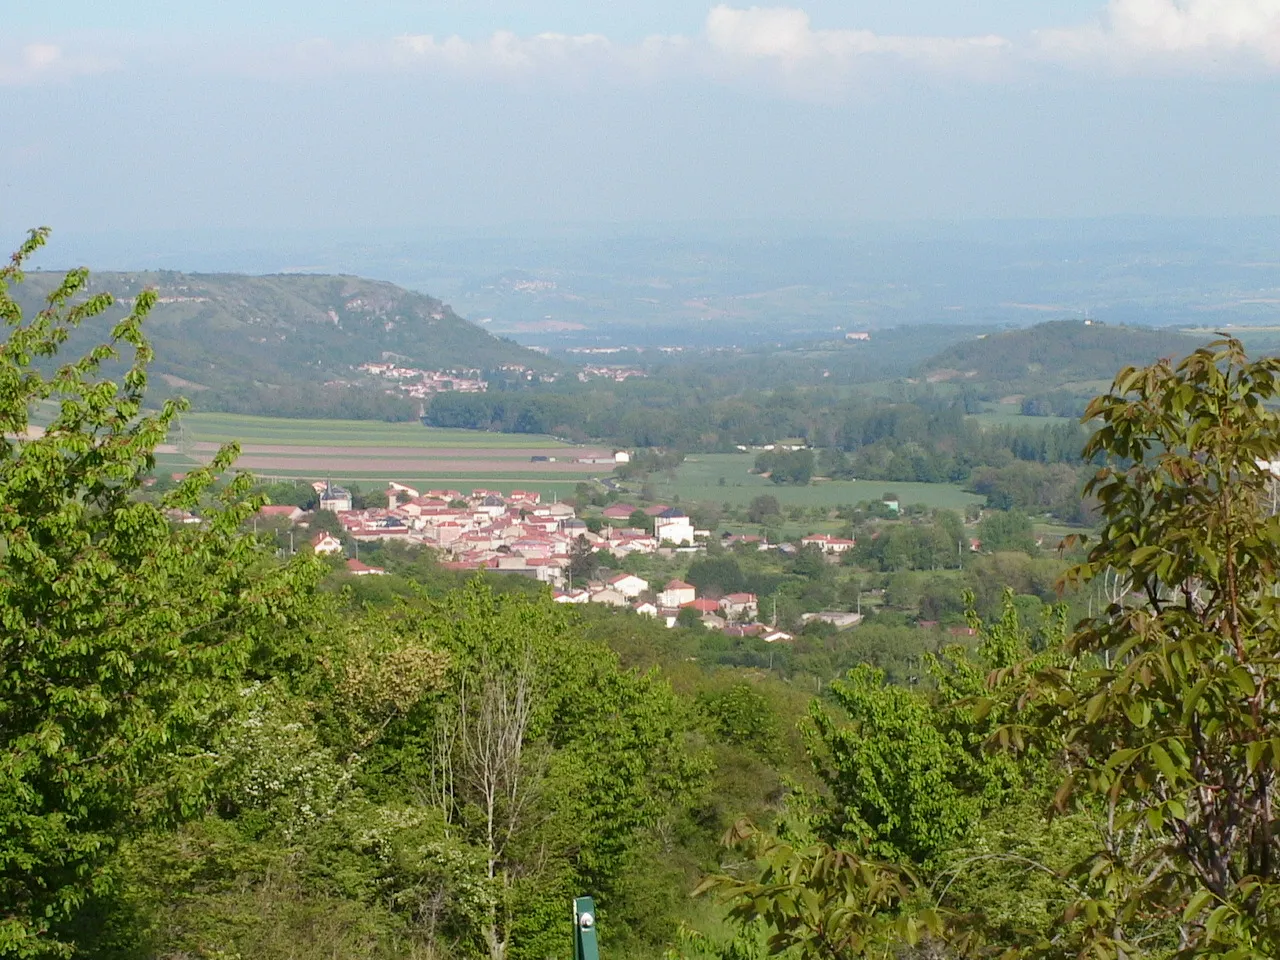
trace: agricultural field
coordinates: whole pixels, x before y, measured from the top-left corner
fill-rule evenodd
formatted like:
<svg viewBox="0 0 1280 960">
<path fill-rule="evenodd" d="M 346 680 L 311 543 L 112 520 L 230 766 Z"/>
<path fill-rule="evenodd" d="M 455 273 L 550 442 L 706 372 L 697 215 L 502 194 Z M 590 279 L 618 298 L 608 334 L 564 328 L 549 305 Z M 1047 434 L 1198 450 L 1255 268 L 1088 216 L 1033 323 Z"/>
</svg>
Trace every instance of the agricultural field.
<svg viewBox="0 0 1280 960">
<path fill-rule="evenodd" d="M 374 488 L 392 480 L 420 487 L 489 488 L 500 490 L 533 489 L 545 495 L 567 496 L 579 481 L 611 472 L 611 466 L 575 463 L 577 458 L 609 456 L 609 448 L 575 446 L 547 436 L 506 434 L 429 428 L 417 423 L 293 419 L 205 413 L 187 414 L 157 456 L 158 468 L 178 472 L 208 460 L 222 443 L 238 441 L 242 449 L 237 465 L 263 478 L 312 480 L 327 479 Z M 533 463 L 534 456 L 550 459 Z"/>
<path fill-rule="evenodd" d="M 880 499 L 885 492 L 896 493 L 901 503 L 963 510 L 968 504 L 985 502 L 985 497 L 965 491 L 957 484 L 903 483 L 884 481 L 819 481 L 807 486 L 776 485 L 765 478 L 749 473 L 755 461 L 752 454 L 695 454 L 687 457 L 672 478 L 657 474 L 650 480 L 659 499 L 672 500 L 678 496 L 681 502 L 703 502 L 747 504 L 756 496 L 767 493 L 775 496 L 783 507 L 833 507 Z"/>
</svg>

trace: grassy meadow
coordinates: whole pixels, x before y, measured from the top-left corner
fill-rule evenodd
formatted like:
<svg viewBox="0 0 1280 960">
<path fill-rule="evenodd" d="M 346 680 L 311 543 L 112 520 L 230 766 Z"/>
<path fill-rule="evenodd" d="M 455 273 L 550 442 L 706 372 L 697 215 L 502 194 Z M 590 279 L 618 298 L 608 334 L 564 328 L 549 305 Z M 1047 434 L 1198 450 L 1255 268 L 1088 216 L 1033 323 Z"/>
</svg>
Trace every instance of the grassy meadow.
<svg viewBox="0 0 1280 960">
<path fill-rule="evenodd" d="M 751 454 L 690 454 L 675 473 L 674 479 L 656 474 L 652 480 L 657 496 L 662 499 L 680 498 L 681 502 L 705 502 L 747 504 L 755 497 L 766 493 L 775 496 L 783 507 L 833 507 L 880 499 L 885 492 L 895 492 L 903 504 L 920 504 L 928 507 L 962 510 L 970 503 L 983 503 L 985 498 L 965 491 L 957 484 L 903 483 L 884 481 L 820 481 L 807 486 L 776 485 L 765 478 L 750 473 L 755 457 Z"/>
<path fill-rule="evenodd" d="M 385 446 L 427 450 L 443 448 L 509 449 L 514 450 L 559 446 L 568 451 L 577 448 L 547 436 L 426 427 L 417 421 L 398 423 L 357 420 L 313 420 L 216 413 L 186 413 L 181 420 L 187 441 L 223 443 L 236 440 L 242 444 L 283 445 L 356 448 Z"/>
</svg>

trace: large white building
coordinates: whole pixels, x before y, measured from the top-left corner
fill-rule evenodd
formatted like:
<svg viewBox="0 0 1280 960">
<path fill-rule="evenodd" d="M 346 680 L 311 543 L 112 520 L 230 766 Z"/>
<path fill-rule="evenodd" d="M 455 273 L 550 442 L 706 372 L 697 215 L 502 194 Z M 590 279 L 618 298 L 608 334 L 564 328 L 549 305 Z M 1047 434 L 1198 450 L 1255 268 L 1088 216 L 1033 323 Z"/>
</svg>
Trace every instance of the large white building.
<svg viewBox="0 0 1280 960">
<path fill-rule="evenodd" d="M 691 519 L 678 509 L 668 509 L 654 518 L 654 527 L 655 537 L 660 543 L 667 542 L 692 545 L 694 541 L 694 530 Z"/>
<path fill-rule="evenodd" d="M 609 582 L 610 587 L 630 599 L 634 599 L 649 588 L 648 582 L 642 578 L 625 572 L 614 577 Z"/>
<path fill-rule="evenodd" d="M 658 595 L 658 603 L 659 607 L 678 608 L 687 603 L 692 603 L 696 598 L 696 589 L 693 585 L 677 580 L 671 580 Z"/>
<path fill-rule="evenodd" d="M 334 512 L 343 512 L 352 510 L 352 497 L 350 491 L 331 483 L 326 483 L 319 499 L 319 509 Z"/>
</svg>

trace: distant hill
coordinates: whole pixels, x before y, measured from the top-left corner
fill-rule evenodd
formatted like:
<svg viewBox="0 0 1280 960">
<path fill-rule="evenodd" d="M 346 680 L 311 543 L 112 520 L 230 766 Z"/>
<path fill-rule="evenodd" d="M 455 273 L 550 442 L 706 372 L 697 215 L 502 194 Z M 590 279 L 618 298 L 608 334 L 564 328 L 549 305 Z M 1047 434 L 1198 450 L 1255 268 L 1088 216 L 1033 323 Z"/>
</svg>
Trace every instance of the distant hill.
<svg viewBox="0 0 1280 960">
<path fill-rule="evenodd" d="M 387 283 L 348 276 L 293 274 L 257 276 L 226 274 L 192 274 L 164 272 L 93 273 L 92 291 L 108 290 L 121 302 L 110 318 L 121 316 L 125 303 L 145 288 L 155 288 L 160 301 L 147 320 L 147 332 L 157 352 L 153 370 L 157 392 L 182 393 L 200 408 L 287 415 L 410 416 L 417 407 L 406 400 L 388 397 L 378 384 L 366 383 L 340 388 L 324 384 L 361 379 L 352 369 L 361 363 L 389 359 L 425 369 L 466 368 L 492 369 L 501 364 L 521 364 L 540 371 L 559 367 L 547 357 L 489 333 L 462 318 L 440 300 Z M 60 280 L 61 274 L 31 273 L 17 292 L 30 305 Z M 111 320 L 78 334 L 67 350 L 103 339 Z"/>
<path fill-rule="evenodd" d="M 929 380 L 978 383 L 1009 390 L 1052 390 L 1095 381 L 1110 381 L 1121 368 L 1130 365 L 1146 365 L 1162 357 L 1180 357 L 1199 347 L 1205 340 L 1161 329 L 1069 321 L 1054 321 L 1027 328 L 997 333 L 955 344 L 935 355 L 922 366 L 921 376 Z"/>
</svg>

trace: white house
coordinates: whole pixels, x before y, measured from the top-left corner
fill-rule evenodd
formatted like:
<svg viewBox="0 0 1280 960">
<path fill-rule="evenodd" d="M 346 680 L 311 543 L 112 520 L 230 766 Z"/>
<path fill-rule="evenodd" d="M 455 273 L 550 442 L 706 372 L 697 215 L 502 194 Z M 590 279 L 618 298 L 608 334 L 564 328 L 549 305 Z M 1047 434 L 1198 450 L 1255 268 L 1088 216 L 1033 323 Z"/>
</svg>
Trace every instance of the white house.
<svg viewBox="0 0 1280 960">
<path fill-rule="evenodd" d="M 720 599 L 719 606 L 725 617 L 735 621 L 747 621 L 754 620 L 758 615 L 758 599 L 756 595 L 749 593 L 732 593 Z"/>
<path fill-rule="evenodd" d="M 311 538 L 310 542 L 314 553 L 321 555 L 325 555 L 337 553 L 342 550 L 342 543 L 338 538 L 327 532 L 322 532 Z"/>
<path fill-rule="evenodd" d="M 696 598 L 696 588 L 689 584 L 678 580 L 672 580 L 664 588 L 658 597 L 658 606 L 669 608 L 678 608 L 688 603 L 692 603 Z"/>
<path fill-rule="evenodd" d="M 632 605 L 632 609 L 638 614 L 643 616 L 658 617 L 658 607 L 654 604 L 650 602 L 639 602 Z"/>
<path fill-rule="evenodd" d="M 654 518 L 654 531 L 656 539 L 660 542 L 667 541 L 678 544 L 694 544 L 694 530 L 691 519 L 681 511 L 673 508 L 665 511 Z"/>
<path fill-rule="evenodd" d="M 608 582 L 609 586 L 630 599 L 634 599 L 649 588 L 649 582 L 633 574 L 624 573 L 611 578 Z"/>
<path fill-rule="evenodd" d="M 348 572 L 355 576 L 381 575 L 385 575 L 386 571 L 380 568 L 369 566 L 354 558 L 349 558 L 346 562 L 346 568 Z"/>
<path fill-rule="evenodd" d="M 283 519 L 292 523 L 297 521 L 305 515 L 302 509 L 294 505 L 283 504 L 285 505 L 265 505 L 259 508 L 258 515 L 264 519 Z"/>
<path fill-rule="evenodd" d="M 607 588 L 591 593 L 590 602 L 600 604 L 604 604 L 619 607 L 629 606 L 630 602 L 624 595 L 615 589 Z"/>
<path fill-rule="evenodd" d="M 825 534 L 814 534 L 802 538 L 800 542 L 802 547 L 811 546 L 818 546 L 826 554 L 841 554 L 856 547 L 856 541 L 852 539 L 840 538 Z"/>
</svg>

